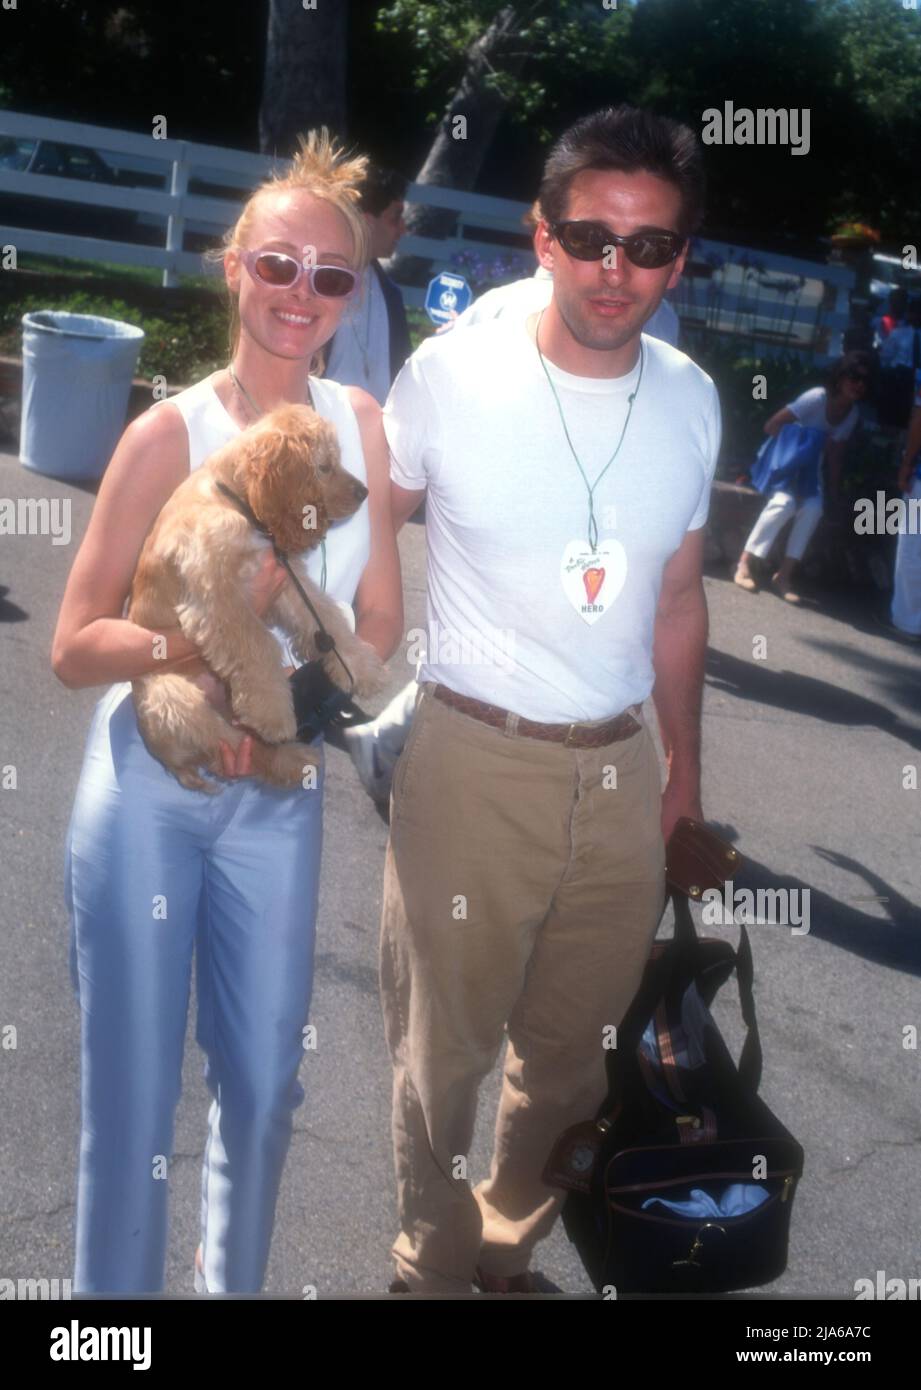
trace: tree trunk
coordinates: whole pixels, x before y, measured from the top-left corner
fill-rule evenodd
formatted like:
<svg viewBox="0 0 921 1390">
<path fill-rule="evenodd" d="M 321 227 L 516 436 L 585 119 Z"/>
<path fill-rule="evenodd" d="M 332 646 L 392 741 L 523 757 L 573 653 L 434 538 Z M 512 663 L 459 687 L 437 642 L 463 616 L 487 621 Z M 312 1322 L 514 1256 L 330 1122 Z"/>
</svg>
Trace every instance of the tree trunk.
<svg viewBox="0 0 921 1390">
<path fill-rule="evenodd" d="M 517 18 L 514 7 L 509 5 L 500 11 L 486 32 L 471 44 L 462 78 L 440 122 L 429 151 L 414 182 L 464 190 L 473 188 L 507 103 L 501 95 L 484 83 L 492 67 L 516 76 L 524 63 L 524 53 L 516 53 L 512 58 L 503 58 L 501 50 L 514 35 Z M 408 206 L 405 219 L 408 234 L 438 238 L 449 237 L 455 230 L 458 214 L 449 210 L 417 204 Z M 387 270 L 404 284 L 424 284 L 428 273 L 430 261 L 410 254 L 400 254 L 399 247 Z M 455 117 L 466 118 L 466 138 L 455 138 Z"/>
<path fill-rule="evenodd" d="M 305 9 L 301 0 L 270 0 L 262 99 L 259 117 L 260 148 L 264 154 L 291 155 L 296 149 L 298 134 L 324 124 L 342 137 L 346 131 L 346 47 L 348 12 L 348 0 L 317 0 L 316 9 Z"/>
</svg>

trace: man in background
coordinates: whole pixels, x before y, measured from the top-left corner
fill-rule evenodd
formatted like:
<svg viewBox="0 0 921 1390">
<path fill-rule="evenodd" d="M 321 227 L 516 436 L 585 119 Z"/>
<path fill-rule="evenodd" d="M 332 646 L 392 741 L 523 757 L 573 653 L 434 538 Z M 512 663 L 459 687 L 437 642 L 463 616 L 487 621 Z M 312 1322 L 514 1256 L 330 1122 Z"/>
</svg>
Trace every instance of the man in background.
<svg viewBox="0 0 921 1390">
<path fill-rule="evenodd" d="M 877 396 L 877 411 L 879 422 L 885 427 L 902 431 L 907 430 L 916 388 L 916 380 L 921 367 L 921 298 L 915 297 L 908 302 L 907 321 L 896 323 L 880 346 L 880 375 Z"/>
<path fill-rule="evenodd" d="M 342 384 L 357 386 L 368 391 L 383 406 L 395 377 L 412 349 L 405 309 L 399 288 L 382 269 L 380 262 L 392 256 L 405 227 L 403 216 L 407 180 L 394 171 L 372 164 L 360 190 L 360 205 L 370 232 L 371 260 L 362 276 L 360 286 L 345 310 L 339 327 L 327 348 L 323 375 Z"/>
</svg>

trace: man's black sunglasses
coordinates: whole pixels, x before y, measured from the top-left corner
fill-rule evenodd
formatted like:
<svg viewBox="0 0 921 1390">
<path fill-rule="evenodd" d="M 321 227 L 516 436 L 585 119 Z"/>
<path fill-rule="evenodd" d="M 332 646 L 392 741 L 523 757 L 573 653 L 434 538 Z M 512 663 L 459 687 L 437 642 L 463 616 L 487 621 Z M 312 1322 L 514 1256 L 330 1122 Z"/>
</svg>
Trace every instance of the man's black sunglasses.
<svg viewBox="0 0 921 1390">
<path fill-rule="evenodd" d="M 663 267 L 677 258 L 685 244 L 686 239 L 677 233 L 668 231 L 642 231 L 626 236 L 615 234 L 601 222 L 571 220 L 548 223 L 552 234 L 570 256 L 580 260 L 589 261 L 602 259 L 613 246 L 621 246 L 630 262 L 640 268 L 650 269 Z"/>
</svg>

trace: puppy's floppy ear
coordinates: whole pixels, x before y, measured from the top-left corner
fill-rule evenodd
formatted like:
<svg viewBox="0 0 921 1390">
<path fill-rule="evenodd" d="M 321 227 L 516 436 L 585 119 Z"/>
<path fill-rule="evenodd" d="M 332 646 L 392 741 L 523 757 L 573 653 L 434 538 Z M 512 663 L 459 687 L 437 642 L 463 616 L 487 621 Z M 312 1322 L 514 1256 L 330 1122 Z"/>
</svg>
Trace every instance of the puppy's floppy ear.
<svg viewBox="0 0 921 1390">
<path fill-rule="evenodd" d="M 325 533 L 328 520 L 317 483 L 311 448 L 303 436 L 303 431 L 293 434 L 267 424 L 253 431 L 246 445 L 241 480 L 248 503 L 257 517 L 269 530 L 282 550 L 300 552 L 317 543 Z M 316 526 L 311 525 L 315 513 L 305 511 L 305 506 L 316 506 Z"/>
<path fill-rule="evenodd" d="M 326 505 L 324 492 L 319 483 L 314 460 L 316 456 L 312 454 L 305 466 L 306 476 L 301 478 L 299 485 L 298 502 L 301 512 L 301 530 L 300 549 L 312 548 L 325 538 L 329 525 L 329 517 Z"/>
</svg>

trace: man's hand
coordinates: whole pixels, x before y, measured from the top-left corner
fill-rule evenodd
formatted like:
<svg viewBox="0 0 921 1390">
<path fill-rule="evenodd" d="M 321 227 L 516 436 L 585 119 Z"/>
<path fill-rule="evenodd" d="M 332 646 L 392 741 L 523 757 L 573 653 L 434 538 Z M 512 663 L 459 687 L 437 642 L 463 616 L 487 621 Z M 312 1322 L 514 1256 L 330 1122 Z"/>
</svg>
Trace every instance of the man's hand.
<svg viewBox="0 0 921 1390">
<path fill-rule="evenodd" d="M 662 795 L 661 818 L 661 826 L 664 843 L 667 845 L 676 824 L 681 817 L 688 817 L 702 823 L 704 819 L 698 789 L 670 779 Z"/>
</svg>

